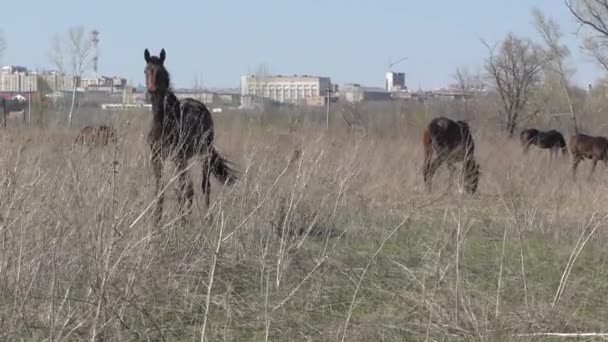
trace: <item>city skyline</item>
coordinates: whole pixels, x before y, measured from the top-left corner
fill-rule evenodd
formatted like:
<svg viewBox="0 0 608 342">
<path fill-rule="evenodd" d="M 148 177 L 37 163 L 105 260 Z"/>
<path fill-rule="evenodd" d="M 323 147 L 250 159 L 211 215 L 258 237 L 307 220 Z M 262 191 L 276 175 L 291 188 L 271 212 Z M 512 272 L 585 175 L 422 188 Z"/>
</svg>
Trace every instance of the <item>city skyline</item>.
<svg viewBox="0 0 608 342">
<path fill-rule="evenodd" d="M 60 0 L 52 4 L 34 0 L 27 17 L 37 25 L 23 26 L 23 16 L 10 16 L 1 24 L 7 43 L 7 48 L 1 61 L 2 65 L 23 65 L 31 69 L 52 69 L 48 56 L 52 35 L 64 33 L 71 26 L 83 26 L 88 32 L 95 29 L 100 31 L 100 49 L 99 74 L 124 76 L 134 85 L 143 84 L 143 49 L 148 48 L 155 55 L 164 47 L 167 52 L 167 67 L 172 74 L 175 87 L 183 88 L 192 87 L 196 81 L 202 87 L 237 88 L 241 75 L 256 73 L 260 68 L 271 74 L 306 74 L 330 77 L 335 84 L 359 83 L 371 86 L 383 86 L 389 60 L 407 59 L 393 68 L 405 72 L 407 85 L 412 91 L 420 87 L 427 89 L 450 85 L 457 67 L 466 66 L 473 73 L 481 71 L 487 52 L 480 39 L 495 43 L 511 31 L 518 35 L 539 40 L 532 22 L 531 9 L 537 7 L 560 24 L 563 34 L 563 41 L 573 53 L 568 65 L 578 70 L 572 80 L 579 86 L 594 81 L 604 73 L 579 49 L 580 41 L 576 35 L 577 25 L 562 2 L 543 0 L 492 4 L 479 0 L 473 0 L 466 3 L 441 3 L 437 1 L 407 4 L 396 1 L 364 2 L 337 1 L 327 4 L 317 1 L 300 4 L 287 4 L 277 1 L 216 3 L 203 6 L 190 1 L 174 2 L 181 9 L 175 17 L 166 17 L 166 8 L 149 6 L 143 9 L 139 5 L 111 0 L 98 8 L 73 0 Z"/>
</svg>

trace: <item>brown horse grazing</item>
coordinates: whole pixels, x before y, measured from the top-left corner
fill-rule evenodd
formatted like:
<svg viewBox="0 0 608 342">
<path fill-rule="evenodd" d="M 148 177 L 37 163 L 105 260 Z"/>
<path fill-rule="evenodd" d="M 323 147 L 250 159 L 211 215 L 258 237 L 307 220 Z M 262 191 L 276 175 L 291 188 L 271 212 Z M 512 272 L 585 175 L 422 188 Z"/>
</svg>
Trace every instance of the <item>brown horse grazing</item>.
<svg viewBox="0 0 608 342">
<path fill-rule="evenodd" d="M 454 121 L 444 117 L 440 117 L 432 120 L 423 133 L 424 161 L 423 176 L 429 192 L 431 189 L 431 182 L 434 174 L 443 162 L 447 163 L 450 173 L 452 179 L 455 168 L 453 164 L 457 162 L 462 162 L 463 171 L 461 180 L 466 191 L 470 194 L 475 193 L 477 189 L 480 175 L 479 165 L 474 158 L 474 153 L 475 145 L 468 124 L 463 121 Z M 433 152 L 437 153 L 437 157 L 433 160 Z"/>
<path fill-rule="evenodd" d="M 74 144 L 82 145 L 101 146 L 105 146 L 111 143 L 116 145 L 117 141 L 116 133 L 114 129 L 108 126 L 102 125 L 96 127 L 86 126 L 82 129 L 76 138 Z"/>
<path fill-rule="evenodd" d="M 556 155 L 560 148 L 564 156 L 567 154 L 567 146 L 563 135 L 557 130 L 542 131 L 532 128 L 521 131 L 520 140 L 525 154 L 531 145 L 535 145 L 542 149 L 550 149 L 550 156 Z"/>
<path fill-rule="evenodd" d="M 180 102 L 170 88 L 170 76 L 164 65 L 166 54 L 163 48 L 158 56 L 151 56 L 147 48 L 144 53 L 146 65 L 145 70 L 146 86 L 152 102 L 153 119 L 147 139 L 151 150 L 151 160 L 156 183 L 157 206 L 155 212 L 155 224 L 159 223 L 162 216 L 162 208 L 164 199 L 161 181 L 163 161 L 170 157 L 177 166 L 178 174 L 178 205 L 181 214 L 185 203 L 190 210 L 194 193 L 192 182 L 187 171 L 189 159 L 197 155 L 202 156 L 202 191 L 205 197 L 205 206 L 209 208 L 210 196 L 210 172 L 223 184 L 230 185 L 237 180 L 237 172 L 231 168 L 228 161 L 221 156 L 213 145 L 214 137 L 214 126 L 211 114 L 207 107 L 199 101 L 189 98 L 184 99 Z"/>
<path fill-rule="evenodd" d="M 598 136 L 591 136 L 583 134 L 576 134 L 570 140 L 570 148 L 573 159 L 573 178 L 575 178 L 576 170 L 579 163 L 584 159 L 592 159 L 592 166 L 588 178 L 590 179 L 594 171 L 598 161 L 602 160 L 608 168 L 608 140 L 606 137 Z"/>
</svg>

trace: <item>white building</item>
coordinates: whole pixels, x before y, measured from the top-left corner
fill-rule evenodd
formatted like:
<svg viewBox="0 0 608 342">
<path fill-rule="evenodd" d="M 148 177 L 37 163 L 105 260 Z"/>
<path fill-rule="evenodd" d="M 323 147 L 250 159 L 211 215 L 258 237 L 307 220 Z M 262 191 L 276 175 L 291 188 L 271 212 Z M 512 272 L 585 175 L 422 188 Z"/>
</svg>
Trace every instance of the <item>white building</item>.
<svg viewBox="0 0 608 342">
<path fill-rule="evenodd" d="M 406 91 L 407 89 L 405 82 L 405 73 L 399 72 L 386 72 L 386 79 L 385 90 L 389 92 L 393 92 Z"/>
<path fill-rule="evenodd" d="M 242 98 L 260 97 L 281 103 L 305 103 L 308 98 L 326 96 L 327 92 L 332 89 L 331 85 L 331 81 L 329 77 L 321 77 L 305 75 L 299 76 L 285 76 L 279 75 L 273 76 L 245 75 L 241 77 L 240 85 Z"/>
<path fill-rule="evenodd" d="M 79 83 L 79 79 L 69 75 L 59 75 L 53 72 L 31 72 L 24 67 L 12 66 L 5 66 L 0 69 L 0 91 L 5 92 L 28 92 L 49 91 L 71 91 L 76 81 L 76 87 Z"/>
</svg>

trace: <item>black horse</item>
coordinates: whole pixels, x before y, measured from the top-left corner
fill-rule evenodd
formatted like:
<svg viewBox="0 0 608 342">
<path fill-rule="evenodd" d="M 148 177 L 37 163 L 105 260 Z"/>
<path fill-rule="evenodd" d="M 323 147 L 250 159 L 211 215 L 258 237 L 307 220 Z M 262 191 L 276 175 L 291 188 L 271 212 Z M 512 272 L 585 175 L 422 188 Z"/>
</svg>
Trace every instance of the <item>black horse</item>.
<svg viewBox="0 0 608 342">
<path fill-rule="evenodd" d="M 221 156 L 213 145 L 214 137 L 214 126 L 211 113 L 203 103 L 191 98 L 184 99 L 180 102 L 170 88 L 170 76 L 164 65 L 166 54 L 163 48 L 158 56 L 151 56 L 147 48 L 144 54 L 146 64 L 145 71 L 146 85 L 152 104 L 153 118 L 151 128 L 148 135 L 148 141 L 151 151 L 151 158 L 156 184 L 156 192 L 158 199 L 155 215 L 155 220 L 158 225 L 162 215 L 163 198 L 161 180 L 163 161 L 168 158 L 172 159 L 176 165 L 179 174 L 178 179 L 178 202 L 181 213 L 186 200 L 187 210 L 191 207 L 194 193 L 193 186 L 187 170 L 189 159 L 197 155 L 202 156 L 202 190 L 205 197 L 205 206 L 209 208 L 210 184 L 209 174 L 212 173 L 223 184 L 229 185 L 237 181 L 237 172 L 230 167 L 228 161 Z"/>
<path fill-rule="evenodd" d="M 531 145 L 535 145 L 542 149 L 550 149 L 550 156 L 556 155 L 560 148 L 564 156 L 568 153 L 566 142 L 562 134 L 556 130 L 542 131 L 532 128 L 521 131 L 520 140 L 525 154 Z"/>
<path fill-rule="evenodd" d="M 463 121 L 454 121 L 444 117 L 440 117 L 432 120 L 423 133 L 424 162 L 423 173 L 423 177 L 427 187 L 427 190 L 431 191 L 431 182 L 434 174 L 441 164 L 446 162 L 450 171 L 450 179 L 455 169 L 453 164 L 459 162 L 463 164 L 463 176 L 461 180 L 464 184 L 465 190 L 471 194 L 476 192 L 480 176 L 479 165 L 474 159 L 475 144 L 471 135 L 469 125 Z M 437 157 L 433 160 L 433 152 L 437 153 Z"/>
</svg>

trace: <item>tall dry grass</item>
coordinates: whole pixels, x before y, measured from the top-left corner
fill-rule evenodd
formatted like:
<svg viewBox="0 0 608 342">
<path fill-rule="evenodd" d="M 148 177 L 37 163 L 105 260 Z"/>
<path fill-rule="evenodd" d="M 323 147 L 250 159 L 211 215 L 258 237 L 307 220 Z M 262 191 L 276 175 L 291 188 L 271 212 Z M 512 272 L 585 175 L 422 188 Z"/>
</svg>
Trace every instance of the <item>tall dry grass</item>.
<svg viewBox="0 0 608 342">
<path fill-rule="evenodd" d="M 493 126 L 482 120 L 472 122 L 482 171 L 481 191 L 475 196 L 460 195 L 456 185 L 449 188 L 444 169 L 435 177 L 433 194 L 426 193 L 421 183 L 422 155 L 418 137 L 427 116 L 375 120 L 367 135 L 346 132 L 335 118 L 331 132 L 325 132 L 322 125 L 304 121 L 292 132 L 284 125 L 245 119 L 234 114 L 216 116 L 217 146 L 243 172 L 239 184 L 223 190 L 216 181 L 212 184 L 213 202 L 208 212 L 201 206 L 200 165 L 194 160 L 190 171 L 195 181 L 197 201 L 188 225 L 179 225 L 172 182 L 175 172 L 169 162 L 164 170 L 167 198 L 162 227 L 152 226 L 153 182 L 145 139 L 149 117 L 144 113 L 129 113 L 114 119 L 120 141 L 117 148 L 77 148 L 70 145 L 77 131 L 62 129 L 14 128 L 3 132 L 0 177 L 0 340 L 152 340 L 156 341 L 217 340 L 385 341 L 459 339 L 508 340 L 519 334 L 551 332 L 605 332 L 608 313 L 608 253 L 604 247 L 607 214 L 606 172 L 599 167 L 593 180 L 585 181 L 588 165 L 581 165 L 578 182 L 571 180 L 569 158 L 550 160 L 548 154 L 535 150 L 523 157 L 518 142 L 505 139 Z M 291 161 L 295 150 L 301 151 L 299 160 Z"/>
</svg>

